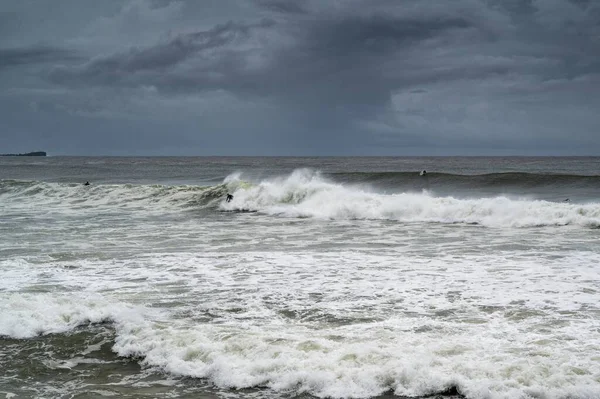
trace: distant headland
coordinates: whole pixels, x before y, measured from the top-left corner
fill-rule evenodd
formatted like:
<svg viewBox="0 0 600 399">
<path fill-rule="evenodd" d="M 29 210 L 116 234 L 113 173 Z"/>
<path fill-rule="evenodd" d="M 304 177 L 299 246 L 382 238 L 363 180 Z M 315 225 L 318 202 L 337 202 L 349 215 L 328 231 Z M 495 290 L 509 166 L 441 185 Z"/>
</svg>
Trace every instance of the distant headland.
<svg viewBox="0 0 600 399">
<path fill-rule="evenodd" d="M 24 153 L 16 154 L 0 154 L 0 156 L 46 156 L 47 154 L 46 152 L 42 151 L 37 151 L 35 152 Z"/>
</svg>

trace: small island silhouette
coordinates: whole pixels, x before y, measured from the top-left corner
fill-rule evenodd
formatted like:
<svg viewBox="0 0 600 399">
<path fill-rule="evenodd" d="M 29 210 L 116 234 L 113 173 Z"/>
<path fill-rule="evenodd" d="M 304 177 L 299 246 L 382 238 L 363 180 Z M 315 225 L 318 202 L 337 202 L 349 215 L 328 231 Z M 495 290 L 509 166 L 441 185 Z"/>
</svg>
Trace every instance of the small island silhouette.
<svg viewBox="0 0 600 399">
<path fill-rule="evenodd" d="M 0 156 L 46 156 L 47 154 L 46 152 L 42 151 L 35 151 L 37 152 L 33 152 L 14 154 L 0 154 Z"/>
</svg>

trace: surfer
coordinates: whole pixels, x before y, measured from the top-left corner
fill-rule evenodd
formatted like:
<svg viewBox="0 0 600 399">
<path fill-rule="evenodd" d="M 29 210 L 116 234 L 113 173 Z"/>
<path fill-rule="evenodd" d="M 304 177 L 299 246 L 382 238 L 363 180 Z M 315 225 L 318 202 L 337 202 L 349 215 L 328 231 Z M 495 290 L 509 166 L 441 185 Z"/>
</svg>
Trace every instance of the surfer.
<svg viewBox="0 0 600 399">
<path fill-rule="evenodd" d="M 229 201 L 233 200 L 233 195 L 232 195 L 228 193 L 226 197 L 226 202 L 231 202 Z"/>
<path fill-rule="evenodd" d="M 89 181 L 85 181 L 87 182 L 83 185 L 85 186 L 89 186 L 90 185 Z"/>
<path fill-rule="evenodd" d="M 422 187 L 422 189 L 427 190 L 429 190 L 429 181 L 426 170 L 422 170 L 419 175 L 422 177 L 422 182 L 424 182 L 424 186 L 426 187 Z"/>
</svg>

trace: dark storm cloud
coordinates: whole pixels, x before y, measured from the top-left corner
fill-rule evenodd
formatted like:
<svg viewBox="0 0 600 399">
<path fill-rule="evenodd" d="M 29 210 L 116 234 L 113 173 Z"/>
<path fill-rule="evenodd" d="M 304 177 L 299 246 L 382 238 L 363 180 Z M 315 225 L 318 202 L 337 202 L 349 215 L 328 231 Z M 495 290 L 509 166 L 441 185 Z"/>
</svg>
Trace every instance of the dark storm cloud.
<svg viewBox="0 0 600 399">
<path fill-rule="evenodd" d="M 243 68 L 243 52 L 234 49 L 228 50 L 229 46 L 243 43 L 250 37 L 252 30 L 271 27 L 275 22 L 265 19 L 255 24 L 245 24 L 230 22 L 216 26 L 210 30 L 181 34 L 164 43 L 141 49 L 134 48 L 127 52 L 114 54 L 107 57 L 98 57 L 81 66 L 65 67 L 58 68 L 51 73 L 51 78 L 58 83 L 83 85 L 136 86 L 142 85 L 159 87 L 166 90 L 200 91 L 219 87 L 220 83 L 230 78 L 235 78 L 234 74 Z M 175 68 L 187 62 L 192 62 L 188 71 L 179 71 Z"/>
<path fill-rule="evenodd" d="M 24 66 L 43 63 L 59 63 L 67 61 L 72 61 L 81 60 L 82 58 L 76 51 L 44 46 L 33 46 L 35 47 L 17 48 L 0 48 L 0 69 L 15 66 Z"/>
<path fill-rule="evenodd" d="M 47 87 L 15 86 L 17 72 L 4 80 L 13 94 L 34 110 L 90 117 L 164 120 L 175 119 L 183 131 L 227 132 L 229 142 L 253 142 L 247 134 L 270 143 L 278 142 L 285 152 L 301 147 L 331 153 L 344 145 L 357 153 L 385 151 L 389 148 L 471 148 L 535 149 L 543 141 L 547 147 L 597 148 L 595 128 L 600 122 L 595 109 L 600 106 L 600 3 L 586 0 L 462 0 L 450 1 L 408 0 L 347 0 L 331 2 L 311 1 L 255 0 L 251 2 L 130 0 L 96 4 L 97 19 L 86 9 L 87 22 L 78 21 L 79 30 L 67 39 L 68 26 L 63 27 L 52 46 L 13 45 L 19 52 L 0 54 L 0 67 L 36 64 L 49 67 L 36 75 Z M 48 43 L 32 32 L 33 43 Z M 211 137 L 200 140 L 209 147 Z M 61 49 L 76 48 L 78 53 Z M 88 58 L 74 59 L 84 53 Z"/>
<path fill-rule="evenodd" d="M 515 32 L 506 15 L 479 3 L 465 1 L 462 6 L 434 5 L 423 7 L 424 2 L 408 1 L 407 11 L 392 1 L 374 1 L 369 9 L 359 2 L 347 2 L 343 8 L 309 10 L 308 3 L 270 1 L 256 1 L 263 9 L 285 13 L 287 19 L 282 23 L 267 18 L 258 23 L 227 22 L 206 30 L 187 32 L 155 45 L 98 57 L 80 66 L 61 66 L 50 74 L 53 81 L 64 85 L 115 86 L 131 87 L 152 86 L 166 92 L 198 92 L 222 89 L 238 94 L 282 97 L 311 102 L 321 99 L 337 104 L 356 103 L 351 94 L 360 95 L 367 108 L 385 103 L 391 91 L 411 86 L 451 79 L 478 79 L 492 75 L 516 72 L 544 73 L 549 78 L 583 74 L 596 69 L 598 57 L 589 52 L 592 48 L 590 41 L 578 32 L 578 50 L 542 43 L 546 48 L 530 55 L 525 42 L 517 44 L 519 32 Z M 531 2 L 513 1 L 496 5 L 510 15 L 531 7 Z M 578 52 L 577 61 L 569 60 Z M 560 68 L 554 68 L 557 62 L 563 63 Z M 293 14 L 303 14 L 294 20 Z M 514 43 L 505 43 L 508 38 Z"/>
<path fill-rule="evenodd" d="M 403 70 L 383 72 L 386 63 L 396 62 L 401 67 L 402 58 L 410 54 L 403 52 L 423 41 L 437 37 L 453 30 L 477 30 L 471 22 L 460 16 L 431 15 L 419 16 L 387 15 L 377 13 L 365 15 L 348 14 L 341 18 L 335 14 L 315 15 L 311 18 L 291 21 L 284 25 L 266 19 L 256 24 L 227 23 L 208 30 L 182 34 L 162 44 L 94 59 L 84 65 L 63 67 L 54 71 L 51 76 L 54 81 L 64 84 L 134 86 L 153 86 L 167 92 L 224 89 L 236 93 L 303 98 L 312 93 L 317 97 L 340 103 L 355 101 L 347 96 L 353 92 L 363 95 L 363 103 L 371 99 L 389 96 L 389 90 L 405 81 Z M 264 7 L 271 9 L 280 2 L 260 2 Z M 298 11 L 292 7 L 284 11 Z"/>
</svg>

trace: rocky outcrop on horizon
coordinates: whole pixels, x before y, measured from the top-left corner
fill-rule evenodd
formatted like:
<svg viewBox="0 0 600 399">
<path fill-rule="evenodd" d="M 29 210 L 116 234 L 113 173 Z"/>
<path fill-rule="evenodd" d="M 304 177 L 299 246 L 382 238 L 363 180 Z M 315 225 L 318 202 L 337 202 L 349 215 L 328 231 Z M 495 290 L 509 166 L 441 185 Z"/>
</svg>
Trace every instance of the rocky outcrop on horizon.
<svg viewBox="0 0 600 399">
<path fill-rule="evenodd" d="M 0 156 L 47 156 L 47 153 L 43 151 L 35 151 L 37 152 L 33 152 L 14 154 L 0 154 Z"/>
</svg>

